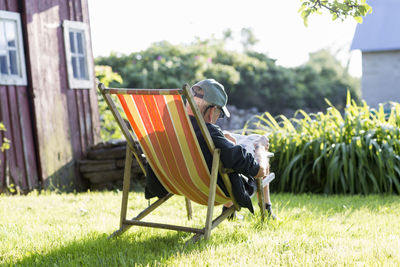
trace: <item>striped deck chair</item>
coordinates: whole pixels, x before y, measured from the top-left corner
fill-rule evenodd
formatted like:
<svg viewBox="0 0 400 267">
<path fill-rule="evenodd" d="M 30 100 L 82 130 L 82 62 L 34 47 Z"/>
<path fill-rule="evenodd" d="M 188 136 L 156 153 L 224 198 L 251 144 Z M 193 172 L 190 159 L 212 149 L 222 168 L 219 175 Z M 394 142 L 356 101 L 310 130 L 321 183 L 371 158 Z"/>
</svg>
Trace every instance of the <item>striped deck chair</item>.
<svg viewBox="0 0 400 267">
<path fill-rule="evenodd" d="M 181 89 L 120 89 L 106 88 L 102 83 L 98 87 L 109 106 L 127 141 L 127 146 L 124 176 L 120 223 L 120 228 L 109 237 L 120 235 L 133 225 L 160 228 L 194 233 L 193 241 L 204 236 L 208 240 L 212 229 L 233 213 L 239 207 L 233 196 L 231 183 L 220 161 L 220 150 L 215 147 L 213 142 L 187 84 Z M 169 193 L 164 197 L 159 199 L 130 221 L 126 218 L 132 158 L 132 153 L 145 173 L 145 169 L 141 163 L 139 149 L 135 147 L 134 134 L 149 164 L 159 180 Z M 201 228 L 195 228 L 141 221 L 141 220 L 173 195 L 181 195 L 185 197 L 189 216 L 191 208 L 190 201 L 208 206 L 205 227 Z M 211 174 L 205 161 L 184 105 L 182 95 L 186 98 L 190 105 L 213 157 Z M 129 130 L 117 109 L 110 95 L 116 94 L 134 133 Z M 231 201 L 235 204 L 213 220 L 213 206 Z M 226 196 L 217 183 L 218 172 L 220 173 L 230 197 Z M 259 201 L 263 204 L 261 188 L 258 188 Z M 265 215 L 264 205 L 260 204 L 263 219 Z"/>
</svg>

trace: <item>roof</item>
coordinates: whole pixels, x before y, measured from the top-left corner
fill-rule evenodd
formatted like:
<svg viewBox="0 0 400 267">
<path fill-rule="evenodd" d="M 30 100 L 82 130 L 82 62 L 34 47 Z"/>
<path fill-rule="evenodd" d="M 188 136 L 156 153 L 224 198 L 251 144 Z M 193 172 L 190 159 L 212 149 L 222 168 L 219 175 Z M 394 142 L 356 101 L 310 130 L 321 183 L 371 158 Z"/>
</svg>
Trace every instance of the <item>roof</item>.
<svg viewBox="0 0 400 267">
<path fill-rule="evenodd" d="M 357 49 L 367 52 L 391 50 L 400 50 L 400 0 L 371 0 L 366 3 L 372 6 L 372 13 L 366 16 L 362 24 L 358 24 L 353 39 L 351 47 L 352 50 Z"/>
</svg>

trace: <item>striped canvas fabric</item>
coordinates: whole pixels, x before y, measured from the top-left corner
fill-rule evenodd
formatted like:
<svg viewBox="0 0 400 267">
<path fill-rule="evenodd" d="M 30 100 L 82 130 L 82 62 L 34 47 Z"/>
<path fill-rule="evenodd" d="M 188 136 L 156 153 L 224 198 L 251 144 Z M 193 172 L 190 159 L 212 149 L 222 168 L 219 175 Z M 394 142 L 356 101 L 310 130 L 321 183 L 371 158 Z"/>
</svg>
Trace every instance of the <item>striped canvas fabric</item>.
<svg viewBox="0 0 400 267">
<path fill-rule="evenodd" d="M 134 131 L 138 139 L 142 149 L 150 165 L 164 187 L 170 192 L 174 194 L 182 195 L 199 204 L 207 205 L 209 192 L 210 174 L 182 100 L 182 96 L 178 93 L 165 95 L 165 91 L 154 90 L 154 96 L 148 93 L 142 94 L 135 94 L 133 91 L 128 94 L 121 94 L 121 92 L 116 92 L 121 104 Z M 230 199 L 226 197 L 222 190 L 217 185 L 217 190 L 215 200 L 215 204 L 222 204 L 228 202 Z"/>
</svg>

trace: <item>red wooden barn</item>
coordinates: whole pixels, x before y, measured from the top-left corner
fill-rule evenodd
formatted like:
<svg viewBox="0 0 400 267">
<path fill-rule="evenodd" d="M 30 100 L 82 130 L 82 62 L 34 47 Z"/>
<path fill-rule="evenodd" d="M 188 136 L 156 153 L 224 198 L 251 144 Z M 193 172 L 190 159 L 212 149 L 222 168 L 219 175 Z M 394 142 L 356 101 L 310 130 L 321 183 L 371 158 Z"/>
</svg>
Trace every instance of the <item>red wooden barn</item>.
<svg viewBox="0 0 400 267">
<path fill-rule="evenodd" d="M 0 141 L 5 137 L 11 141 L 11 148 L 0 154 L 0 192 L 13 183 L 24 192 L 41 186 L 52 187 L 78 188 L 83 186 L 77 167 L 76 162 L 84 156 L 89 146 L 98 142 L 99 136 L 99 123 L 94 74 L 94 68 L 89 26 L 88 0 L 0 0 L 0 122 L 4 122 L 7 132 L 0 131 Z"/>
</svg>

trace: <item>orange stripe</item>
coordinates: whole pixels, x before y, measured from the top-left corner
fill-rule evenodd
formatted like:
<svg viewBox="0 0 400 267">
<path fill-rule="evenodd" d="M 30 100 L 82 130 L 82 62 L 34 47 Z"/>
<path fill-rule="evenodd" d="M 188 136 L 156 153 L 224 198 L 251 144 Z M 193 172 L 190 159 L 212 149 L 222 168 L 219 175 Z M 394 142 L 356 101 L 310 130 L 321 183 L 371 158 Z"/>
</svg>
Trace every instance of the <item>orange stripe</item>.
<svg viewBox="0 0 400 267">
<path fill-rule="evenodd" d="M 147 109 L 144 104 L 142 96 L 131 96 L 136 105 L 139 116 L 141 120 L 143 126 L 147 132 L 147 136 L 155 154 L 151 157 L 157 157 L 158 161 L 160 165 L 159 168 L 163 170 L 166 176 L 160 177 L 158 178 L 163 178 L 167 177 L 171 175 L 168 165 L 165 160 L 160 149 L 159 143 L 154 133 L 154 130 L 150 121 L 147 114 Z M 171 189 L 179 194 L 181 194 L 173 182 L 167 179 L 163 179 L 168 181 L 171 185 Z M 155 160 L 152 161 L 155 163 Z"/>
<path fill-rule="evenodd" d="M 205 184 L 209 187 L 210 183 L 210 176 L 211 178 L 210 172 L 202 154 L 199 154 L 203 152 L 199 150 L 199 145 L 196 145 L 197 139 L 198 138 L 194 139 L 196 135 L 190 124 L 190 120 L 184 109 L 183 105 L 177 105 L 178 108 L 178 112 L 182 122 L 186 123 L 182 123 L 186 137 L 193 159 L 197 162 L 196 166 L 197 170 Z M 228 198 L 223 192 L 217 184 L 217 194 L 224 198 Z M 176 102 L 182 101 L 178 99 L 181 96 L 174 96 Z M 203 162 L 203 164 L 200 163 Z"/>
<path fill-rule="evenodd" d="M 104 91 L 111 94 L 134 95 L 132 94 L 139 95 L 179 95 L 183 93 L 183 89 L 134 89 L 114 88 L 108 88 L 104 90 Z"/>
<path fill-rule="evenodd" d="M 134 111 L 134 117 L 135 121 L 140 122 L 140 131 L 145 135 L 142 139 L 150 149 L 150 153 L 147 155 L 149 163 L 154 172 L 159 179 L 161 183 L 168 191 L 176 194 L 180 194 L 176 189 L 174 185 L 167 180 L 168 175 L 165 170 L 162 166 L 160 162 L 159 158 L 151 142 L 150 137 L 147 132 L 144 126 L 143 120 L 140 116 L 139 111 L 136 104 L 131 96 L 129 96 L 126 98 L 128 101 L 128 106 L 131 108 L 129 109 Z"/>
<path fill-rule="evenodd" d="M 209 183 L 205 183 L 198 174 L 196 170 L 197 169 L 196 164 L 202 164 L 205 166 L 207 166 L 202 154 L 200 152 L 201 158 L 197 160 L 187 160 L 186 163 L 189 169 L 191 174 L 191 178 L 194 184 L 195 184 L 199 191 L 209 195 Z M 185 159 L 192 159 L 190 149 L 187 141 L 185 137 L 185 134 L 182 123 L 174 123 L 174 127 L 176 132 L 181 149 L 185 155 Z M 187 110 L 184 108 L 182 100 L 178 101 L 174 101 L 174 96 L 164 96 L 168 101 L 168 105 L 167 105 L 169 112 L 173 118 L 178 118 L 177 121 L 181 121 L 177 107 L 174 103 L 180 104 L 185 112 Z M 215 199 L 216 203 L 226 203 L 230 199 L 219 195 L 217 193 Z M 191 127 L 193 125 L 187 120 L 189 119 L 186 112 L 184 117 L 187 124 Z M 197 142 L 195 142 L 198 151 L 200 151 L 200 147 Z M 194 136 L 194 131 L 192 131 L 192 136 Z M 194 137 L 194 140 L 197 141 L 197 138 Z M 210 176 L 206 179 L 209 180 Z M 206 169 L 209 167 L 205 167 Z"/>
<path fill-rule="evenodd" d="M 186 160 L 185 160 L 182 149 L 181 149 L 174 126 L 174 124 L 178 123 L 182 124 L 179 118 L 174 118 L 169 112 L 167 108 L 166 114 L 162 113 L 162 118 L 165 128 L 167 136 L 170 142 L 171 148 L 173 151 L 174 156 L 182 175 L 183 181 L 188 188 L 189 186 L 190 192 L 186 195 L 190 196 L 190 199 L 198 203 L 207 203 L 208 199 L 207 195 L 197 189 L 197 186 L 194 184 L 185 161 L 187 160 L 191 160 L 190 155 L 186 155 Z M 165 103 L 166 99 L 163 97 L 156 96 L 156 100 L 158 105 Z M 197 190 L 191 190 L 196 188 Z M 173 123 L 172 118 L 174 121 Z"/>
<path fill-rule="evenodd" d="M 194 184 L 192 178 L 200 177 L 204 184 L 209 187 L 210 179 L 210 175 L 208 167 L 205 162 L 190 122 L 190 120 L 184 108 L 181 95 L 173 95 L 175 109 L 176 107 L 179 118 L 174 118 L 169 112 L 165 102 L 166 100 L 163 95 L 153 96 L 149 95 L 143 96 L 136 95 L 132 96 L 124 95 L 118 95 L 125 112 L 153 170 L 166 189 L 172 193 L 185 195 L 197 203 L 207 205 L 209 192 L 204 192 Z M 180 123 L 185 135 L 184 139 L 189 148 L 191 156 L 184 155 L 179 144 L 178 138 L 173 125 L 175 123 Z M 197 172 L 194 176 L 190 175 L 185 159 L 193 162 Z M 227 198 L 218 185 L 217 188 L 217 195 L 226 200 Z M 148 135 L 145 139 L 136 123 L 141 124 L 143 133 Z M 131 112 L 135 112 L 135 117 L 142 119 L 138 122 L 135 122 Z M 132 102 L 131 106 L 136 104 L 133 111 L 125 101 Z M 221 204 L 222 202 L 216 202 L 214 204 Z M 154 158 L 158 159 L 159 164 Z M 153 149 L 147 146 L 151 145 Z"/>
<path fill-rule="evenodd" d="M 196 202 L 201 199 L 197 195 L 195 187 L 191 187 L 188 183 L 184 183 L 184 175 L 181 174 L 182 169 L 180 165 L 177 161 L 176 155 L 181 153 L 179 146 L 175 148 L 167 134 L 166 126 L 162 120 L 162 115 L 162 114 L 166 113 L 163 117 L 167 117 L 170 118 L 170 114 L 169 114 L 167 109 L 165 100 L 163 96 L 144 96 L 144 101 L 147 107 L 148 112 L 150 117 L 160 144 L 162 144 L 161 149 L 171 170 L 173 177 L 168 177 L 172 180 L 176 180 L 174 181 L 178 184 L 174 184 L 179 188 L 181 193 L 185 195 L 193 196 Z M 156 102 L 156 99 L 160 99 L 161 101 Z M 176 139 L 176 135 L 174 134 L 174 135 Z"/>
<path fill-rule="evenodd" d="M 195 144 L 197 140 L 193 139 L 195 138 L 195 134 L 191 132 L 190 126 L 189 125 L 188 118 L 186 118 L 185 113 L 182 106 L 178 105 L 176 105 L 178 110 L 178 113 L 180 117 L 187 142 L 191 152 L 192 158 L 196 161 L 201 160 L 201 157 L 200 152 L 197 148 Z M 197 171 L 202 179 L 205 183 L 207 185 L 209 185 L 209 179 L 206 177 L 210 177 L 210 173 L 207 166 L 207 168 L 205 168 L 204 164 L 196 164 Z M 175 103 L 179 102 L 180 100 L 175 97 L 174 98 Z"/>
<path fill-rule="evenodd" d="M 151 167 L 156 175 L 159 179 L 162 185 L 170 192 L 177 194 L 180 194 L 176 189 L 172 183 L 171 184 L 167 178 L 168 176 L 165 169 L 163 168 L 161 164 L 158 156 L 152 145 L 150 138 L 144 126 L 143 120 L 140 116 L 139 111 L 136 104 L 131 96 L 129 96 L 125 99 L 128 100 L 128 107 L 133 111 L 135 121 L 140 122 L 140 127 L 139 131 L 144 135 L 142 141 L 149 147 L 150 151 L 147 156 L 148 161 Z"/>
<path fill-rule="evenodd" d="M 145 154 L 150 165 L 152 162 L 151 166 L 154 172 L 157 173 L 157 177 L 163 177 L 162 173 L 155 162 L 152 158 L 151 155 L 152 155 L 151 150 L 147 145 L 142 134 L 138 127 L 138 126 L 132 116 L 131 111 L 128 106 L 124 96 L 120 95 L 118 95 L 118 97 L 124 110 L 131 125 L 138 139 L 143 151 Z M 168 182 L 165 183 L 167 184 L 163 184 L 165 188 L 172 193 L 177 194 L 179 193 L 175 190 L 174 186 Z M 133 101 L 131 100 L 133 99 L 128 96 L 128 101 Z M 132 112 L 138 112 L 133 110 L 132 110 Z"/>
<path fill-rule="evenodd" d="M 159 159 L 163 169 L 166 170 L 167 177 L 176 190 L 182 195 L 183 188 L 176 177 L 180 174 L 177 172 L 176 167 L 168 162 L 168 158 L 172 156 L 170 153 L 164 155 L 163 146 L 167 141 L 164 137 L 162 133 L 164 133 L 164 129 L 162 125 L 156 124 L 158 132 L 153 125 L 154 122 L 149 114 L 153 111 L 157 112 L 157 109 L 153 106 L 147 107 L 144 99 L 153 98 L 153 96 L 140 96 L 134 95 L 132 96 L 137 106 L 138 110 L 148 134 L 151 141 L 153 147 Z"/>
</svg>

